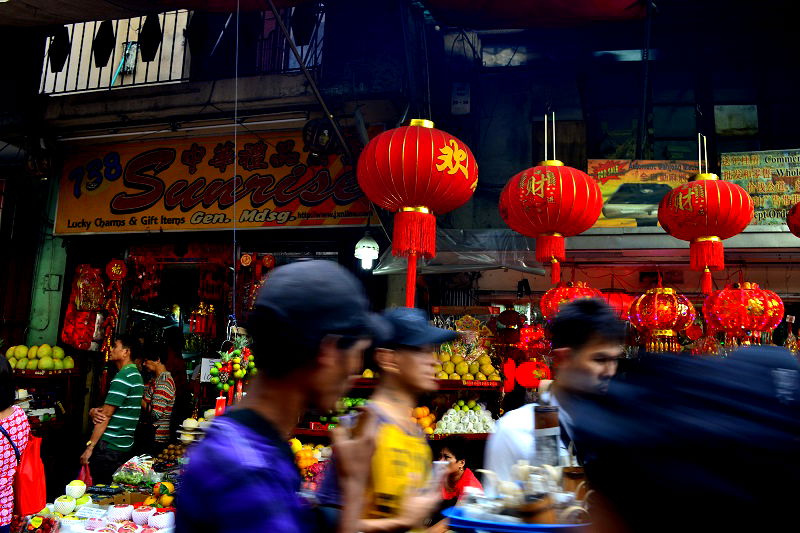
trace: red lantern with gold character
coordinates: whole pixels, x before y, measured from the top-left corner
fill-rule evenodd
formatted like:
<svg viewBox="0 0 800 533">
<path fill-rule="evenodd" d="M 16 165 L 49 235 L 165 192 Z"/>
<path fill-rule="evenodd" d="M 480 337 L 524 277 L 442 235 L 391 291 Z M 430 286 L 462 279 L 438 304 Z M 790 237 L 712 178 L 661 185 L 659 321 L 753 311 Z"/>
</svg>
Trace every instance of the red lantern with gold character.
<svg viewBox="0 0 800 533">
<path fill-rule="evenodd" d="M 712 288 L 711 271 L 724 269 L 724 251 L 722 241 L 741 233 L 753 218 L 754 206 L 752 199 L 742 187 L 730 182 L 721 180 L 713 173 L 699 173 L 690 182 L 677 187 L 665 195 L 659 205 L 658 218 L 659 222 L 666 232 L 676 238 L 690 242 L 690 260 L 692 269 L 702 272 L 701 290 L 705 294 L 710 294 Z"/>
<path fill-rule="evenodd" d="M 558 313 L 560 306 L 571 301 L 582 298 L 600 298 L 601 294 L 598 290 L 588 286 L 585 282 L 579 281 L 573 282 L 563 282 L 558 284 L 558 286 L 547 291 L 542 297 L 540 305 L 543 316 L 546 320 L 551 320 Z"/>
<path fill-rule="evenodd" d="M 358 183 L 370 201 L 394 213 L 393 254 L 408 257 L 406 305 L 413 308 L 415 291 L 417 258 L 421 257 L 430 258 L 435 255 L 436 229 L 436 214 L 443 214 L 459 207 L 470 199 L 477 186 L 478 170 L 474 156 L 464 143 L 448 133 L 435 129 L 431 120 L 411 120 L 410 126 L 392 129 L 375 137 L 366 145 L 359 158 L 357 168 Z"/>
<path fill-rule="evenodd" d="M 648 290 L 633 302 L 630 309 L 630 320 L 644 339 L 646 350 L 653 352 L 678 351 L 677 334 L 690 326 L 694 320 L 696 315 L 694 307 L 688 299 L 671 288 L 659 286 Z"/>
<path fill-rule="evenodd" d="M 598 219 L 602 206 L 602 194 L 596 181 L 582 171 L 566 166 L 558 160 L 550 160 L 514 175 L 501 192 L 499 207 L 501 217 L 512 230 L 536 239 L 536 261 L 552 264 L 551 279 L 554 284 L 560 281 L 560 262 L 565 260 L 565 237 L 577 235 L 589 229 Z"/>
<path fill-rule="evenodd" d="M 725 333 L 728 340 L 740 344 L 760 344 L 762 340 L 762 333 L 771 333 L 780 321 L 775 322 L 775 316 L 783 316 L 783 303 L 775 293 L 761 289 L 756 283 L 744 282 L 727 286 L 723 289 L 712 292 L 706 299 L 704 306 L 704 313 L 710 328 L 715 331 L 721 331 Z"/>
</svg>

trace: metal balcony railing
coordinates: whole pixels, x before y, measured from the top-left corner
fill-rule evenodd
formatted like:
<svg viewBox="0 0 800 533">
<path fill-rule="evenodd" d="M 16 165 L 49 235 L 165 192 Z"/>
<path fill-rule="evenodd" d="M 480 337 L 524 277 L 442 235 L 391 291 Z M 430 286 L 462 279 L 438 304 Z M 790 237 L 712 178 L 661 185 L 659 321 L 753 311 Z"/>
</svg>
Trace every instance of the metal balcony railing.
<svg viewBox="0 0 800 533">
<path fill-rule="evenodd" d="M 39 93 L 53 95 L 105 90 L 129 87 L 190 81 L 232 78 L 235 74 L 236 14 L 212 14 L 178 10 L 135 18 L 70 24 L 57 29 L 47 40 Z M 299 70 L 299 66 L 272 13 L 240 13 L 238 38 L 239 48 L 239 76 L 288 73 Z M 315 72 L 321 65 L 325 16 L 322 3 L 313 3 L 302 7 L 282 10 L 281 15 L 290 30 L 306 65 Z"/>
</svg>

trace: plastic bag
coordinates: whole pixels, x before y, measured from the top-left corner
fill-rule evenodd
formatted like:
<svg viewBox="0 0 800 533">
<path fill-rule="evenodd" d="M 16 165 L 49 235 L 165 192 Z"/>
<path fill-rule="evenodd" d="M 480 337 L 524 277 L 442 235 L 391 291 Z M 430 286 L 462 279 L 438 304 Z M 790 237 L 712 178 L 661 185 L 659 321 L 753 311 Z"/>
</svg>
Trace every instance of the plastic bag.
<svg viewBox="0 0 800 533">
<path fill-rule="evenodd" d="M 15 513 L 24 516 L 36 513 L 43 509 L 47 503 L 45 475 L 44 467 L 40 456 L 41 438 L 31 436 L 23 453 L 18 467 L 14 483 L 14 501 Z"/>
<path fill-rule="evenodd" d="M 139 485 L 148 480 L 154 461 L 151 456 L 144 455 L 133 457 L 116 470 L 112 478 L 114 482 L 130 485 Z"/>
<path fill-rule="evenodd" d="M 82 465 L 77 479 L 84 482 L 88 488 L 93 485 L 93 482 L 90 470 L 89 465 Z"/>
</svg>

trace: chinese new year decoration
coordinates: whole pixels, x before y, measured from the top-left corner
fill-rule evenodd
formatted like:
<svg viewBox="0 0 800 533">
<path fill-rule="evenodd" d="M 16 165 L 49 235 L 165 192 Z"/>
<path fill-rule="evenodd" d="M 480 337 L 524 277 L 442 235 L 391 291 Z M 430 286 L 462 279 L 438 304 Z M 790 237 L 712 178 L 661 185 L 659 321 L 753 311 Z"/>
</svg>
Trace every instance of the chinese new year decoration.
<svg viewBox="0 0 800 533">
<path fill-rule="evenodd" d="M 613 289 L 609 289 L 601 293 L 602 297 L 612 309 L 620 320 L 629 321 L 630 308 L 633 302 L 636 298 L 634 296 L 623 291 Z"/>
<path fill-rule="evenodd" d="M 701 289 L 704 294 L 710 294 L 712 287 L 711 271 L 724 269 L 724 250 L 722 241 L 741 233 L 753 219 L 754 207 L 752 199 L 745 189 L 736 184 L 718 179 L 717 175 L 706 172 L 700 172 L 688 183 L 676 187 L 665 195 L 659 205 L 658 218 L 659 222 L 666 232 L 676 238 L 690 242 L 690 263 L 693 270 L 702 272 Z"/>
<path fill-rule="evenodd" d="M 393 255 L 407 257 L 406 306 L 413 308 L 415 301 L 417 259 L 435 257 L 436 231 L 436 215 L 448 212 L 461 206 L 469 200 L 477 186 L 478 169 L 474 156 L 464 143 L 448 133 L 435 129 L 431 121 L 415 119 L 408 126 L 392 129 L 373 138 L 364 149 L 358 160 L 357 175 L 359 185 L 369 199 L 379 206 L 395 213 L 393 236 Z"/>
<path fill-rule="evenodd" d="M 500 215 L 511 229 L 523 235 L 536 238 L 536 260 L 551 265 L 551 281 L 555 284 L 560 281 L 561 273 L 560 263 L 565 260 L 565 237 L 575 236 L 592 227 L 599 217 L 602 207 L 602 196 L 600 188 L 596 181 L 580 170 L 566 166 L 559 160 L 547 160 L 545 154 L 545 161 L 512 177 L 501 193 L 499 204 Z"/>
<path fill-rule="evenodd" d="M 203 336 L 212 337 L 216 337 L 217 331 L 217 324 L 215 308 L 213 304 L 207 304 L 201 301 L 198 306 L 190 315 L 188 320 L 191 333 Z"/>
<path fill-rule="evenodd" d="M 796 204 L 789 210 L 787 214 L 786 221 L 788 227 L 791 233 L 800 238 L 800 204 Z"/>
<path fill-rule="evenodd" d="M 223 394 L 227 395 L 227 404 L 232 406 L 234 399 L 234 393 L 237 400 L 242 398 L 244 382 L 251 377 L 256 375 L 257 371 L 253 354 L 245 341 L 237 337 L 229 351 L 219 352 L 220 361 L 215 362 L 210 371 L 210 382 Z"/>
<path fill-rule="evenodd" d="M 678 333 L 683 331 L 693 323 L 696 315 L 694 307 L 686 297 L 678 293 L 672 288 L 658 286 L 647 291 L 633 302 L 630 309 L 630 321 L 637 329 L 644 341 L 646 349 L 651 352 L 677 352 L 680 347 L 677 340 Z"/>
<path fill-rule="evenodd" d="M 543 295 L 540 303 L 540 307 L 543 315 L 546 320 L 551 320 L 558 313 L 560 306 L 571 301 L 582 298 L 601 298 L 601 293 L 584 282 L 580 281 L 562 282 L 555 287 L 549 290 Z"/>
<path fill-rule="evenodd" d="M 93 340 L 97 322 L 97 314 L 104 309 L 105 302 L 104 287 L 100 271 L 86 264 L 76 266 L 76 275 L 72 287 L 61 336 L 61 340 L 68 345 L 83 350 L 88 350 Z"/>
<path fill-rule="evenodd" d="M 128 269 L 124 262 L 117 259 L 113 259 L 106 265 L 106 274 L 109 279 L 109 283 L 106 290 L 106 302 L 105 304 L 106 316 L 101 327 L 104 334 L 104 339 L 102 349 L 105 360 L 108 361 L 112 350 L 112 340 L 116 332 L 119 319 L 119 314 L 120 300 L 122 289 L 122 282 L 127 275 Z"/>
<path fill-rule="evenodd" d="M 725 332 L 727 342 L 740 345 L 761 344 L 763 333 L 770 333 L 781 321 L 784 311 L 781 299 L 771 291 L 766 291 L 760 288 L 757 283 L 744 282 L 726 286 L 725 288 L 712 292 L 706 299 L 703 310 L 706 320 L 711 331 Z"/>
</svg>

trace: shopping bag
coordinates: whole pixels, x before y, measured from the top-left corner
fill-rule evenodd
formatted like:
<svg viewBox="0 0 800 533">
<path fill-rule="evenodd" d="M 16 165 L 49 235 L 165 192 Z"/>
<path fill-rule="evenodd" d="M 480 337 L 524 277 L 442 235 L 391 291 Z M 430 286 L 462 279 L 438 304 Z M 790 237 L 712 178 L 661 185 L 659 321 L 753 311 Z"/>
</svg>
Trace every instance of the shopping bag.
<svg viewBox="0 0 800 533">
<path fill-rule="evenodd" d="M 77 479 L 84 482 L 88 488 L 93 485 L 93 482 L 90 470 L 89 465 L 82 465 Z"/>
<path fill-rule="evenodd" d="M 19 463 L 14 483 L 14 504 L 15 514 L 24 516 L 37 513 L 43 509 L 47 503 L 46 487 L 44 466 L 40 456 L 41 438 L 31 435 Z"/>
</svg>

